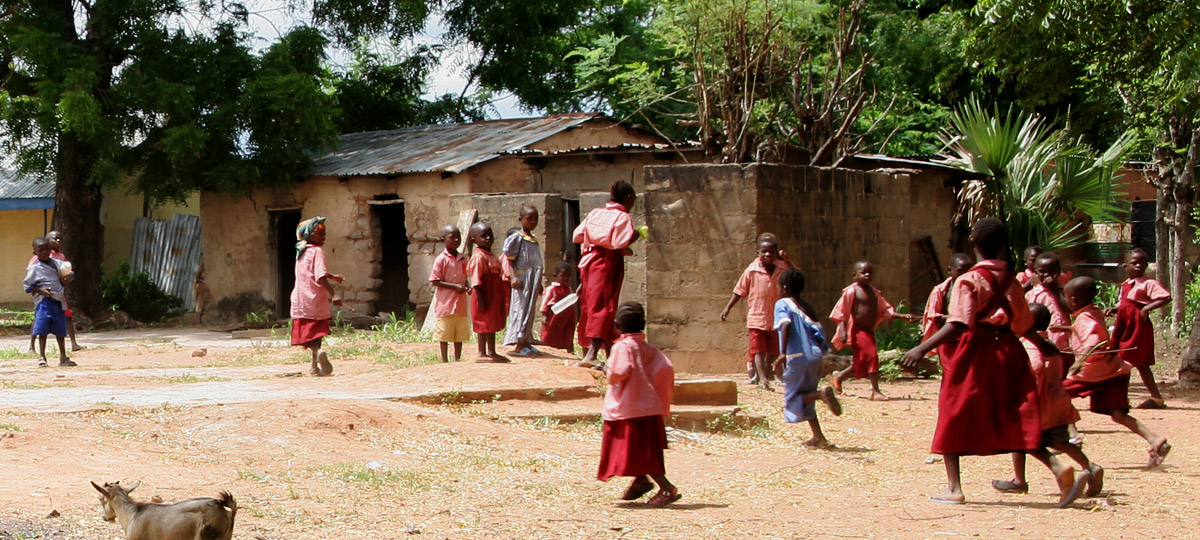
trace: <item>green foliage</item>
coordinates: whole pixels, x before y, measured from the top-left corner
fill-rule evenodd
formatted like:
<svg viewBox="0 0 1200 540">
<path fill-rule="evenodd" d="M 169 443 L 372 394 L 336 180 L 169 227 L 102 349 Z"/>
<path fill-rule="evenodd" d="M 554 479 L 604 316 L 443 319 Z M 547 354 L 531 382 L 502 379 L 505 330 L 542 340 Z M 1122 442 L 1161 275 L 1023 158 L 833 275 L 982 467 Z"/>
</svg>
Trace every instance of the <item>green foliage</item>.
<svg viewBox="0 0 1200 540">
<path fill-rule="evenodd" d="M 1097 294 L 1093 302 L 1098 308 L 1104 310 L 1117 307 L 1119 303 L 1120 283 L 1113 283 L 1105 281 L 1097 280 Z"/>
<path fill-rule="evenodd" d="M 183 299 L 166 293 L 151 281 L 149 275 L 143 272 L 133 273 L 127 261 L 122 261 L 116 270 L 100 281 L 100 292 L 105 302 L 112 309 L 126 312 L 131 318 L 143 322 L 160 322 L 168 318 L 182 314 Z"/>
<path fill-rule="evenodd" d="M 415 319 L 415 313 L 411 311 L 406 311 L 402 320 L 393 313 L 388 313 L 388 320 L 381 324 L 371 327 L 376 332 L 371 336 L 372 340 L 404 343 L 427 342 L 433 342 L 434 340 L 431 332 L 423 332 Z"/>
<path fill-rule="evenodd" d="M 880 326 L 875 333 L 877 348 L 881 350 L 897 349 L 907 351 L 920 343 L 922 338 L 921 327 L 919 323 L 910 322 L 897 319 L 893 319 Z M 897 313 L 906 314 L 912 312 L 912 307 L 907 300 L 903 300 L 895 308 Z"/>
</svg>

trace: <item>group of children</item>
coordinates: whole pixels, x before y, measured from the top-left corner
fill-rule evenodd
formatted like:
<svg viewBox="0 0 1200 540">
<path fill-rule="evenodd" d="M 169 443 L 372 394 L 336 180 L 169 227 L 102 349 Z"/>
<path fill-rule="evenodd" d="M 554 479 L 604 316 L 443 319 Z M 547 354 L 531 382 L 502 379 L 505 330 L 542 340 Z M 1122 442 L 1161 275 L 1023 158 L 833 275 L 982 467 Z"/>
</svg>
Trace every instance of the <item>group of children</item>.
<svg viewBox="0 0 1200 540">
<path fill-rule="evenodd" d="M 64 288 L 74 280 L 74 273 L 62 250 L 62 234 L 57 231 L 50 231 L 46 236 L 35 238 L 32 243 L 33 255 L 28 263 L 23 285 L 24 291 L 32 295 L 35 308 L 30 345 L 31 352 L 36 341 L 38 345 L 39 367 L 48 366 L 45 351 L 48 334 L 55 335 L 59 352 L 59 366 L 70 367 L 78 365 L 68 357 L 64 338 L 70 337 L 73 352 L 83 348 L 77 344 L 71 316 Z"/>
</svg>

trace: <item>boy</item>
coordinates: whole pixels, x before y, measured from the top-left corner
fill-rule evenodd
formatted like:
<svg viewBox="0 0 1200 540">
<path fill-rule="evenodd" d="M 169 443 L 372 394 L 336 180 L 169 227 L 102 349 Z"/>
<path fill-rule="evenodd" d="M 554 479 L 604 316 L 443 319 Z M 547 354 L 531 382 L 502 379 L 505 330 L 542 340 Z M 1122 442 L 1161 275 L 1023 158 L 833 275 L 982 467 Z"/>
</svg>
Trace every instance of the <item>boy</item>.
<svg viewBox="0 0 1200 540">
<path fill-rule="evenodd" d="M 439 342 L 442 362 L 448 362 L 449 343 L 454 343 L 454 355 L 456 361 L 461 360 L 463 343 L 470 338 L 470 324 L 467 313 L 468 299 L 467 260 L 458 250 L 461 244 L 461 233 L 455 225 L 447 225 L 441 229 L 440 234 L 444 249 L 435 260 L 429 278 L 436 290 L 431 311 L 436 318 L 435 333 Z"/>
<path fill-rule="evenodd" d="M 721 320 L 725 321 L 732 307 L 743 297 L 747 298 L 746 324 L 749 337 L 748 356 L 752 374 L 750 382 L 761 384 L 764 389 L 771 390 L 769 364 L 779 355 L 777 334 L 773 329 L 771 313 L 779 296 L 779 278 L 789 265 L 780 258 L 777 242 L 773 235 L 763 235 L 759 243 L 757 256 L 740 277 L 727 304 L 721 314 Z"/>
<path fill-rule="evenodd" d="M 485 222 L 477 222 L 471 226 L 470 232 L 476 248 L 467 265 L 467 272 L 471 282 L 471 309 L 472 327 L 478 337 L 479 363 L 506 363 L 511 360 L 496 352 L 495 334 L 504 328 L 509 296 L 509 287 L 505 281 L 502 262 L 491 250 L 494 240 L 492 228 Z"/>
<path fill-rule="evenodd" d="M 62 306 L 67 322 L 67 330 L 71 343 L 71 352 L 83 350 L 85 348 L 78 344 L 76 338 L 76 332 L 73 322 L 73 315 L 70 308 L 65 292 L 62 299 Z M 49 241 L 51 251 L 50 256 L 55 259 L 61 262 L 68 262 L 68 260 L 62 252 L 63 239 L 61 234 L 58 230 L 53 230 L 46 234 L 45 238 Z M 37 255 L 33 255 L 30 259 L 26 266 L 31 265 L 38 261 Z M 34 351 L 36 336 L 31 336 L 30 351 Z"/>
<path fill-rule="evenodd" d="M 510 278 L 511 294 L 507 325 L 507 331 L 503 344 L 515 347 L 509 354 L 523 357 L 541 353 L 532 347 L 532 332 L 538 297 L 541 291 L 544 268 L 543 258 L 536 238 L 533 233 L 539 222 L 539 213 L 533 206 L 523 205 L 519 217 L 521 227 L 517 232 L 509 235 L 503 245 L 503 252 L 510 266 L 511 272 Z"/>
<path fill-rule="evenodd" d="M 323 337 L 330 334 L 331 304 L 338 306 L 342 305 L 342 298 L 333 288 L 330 281 L 343 282 L 344 276 L 328 272 L 323 247 L 326 236 L 325 218 L 318 216 L 302 222 L 297 226 L 296 235 L 298 241 L 295 268 L 295 285 L 291 295 L 291 307 L 292 327 L 291 344 L 308 348 L 312 354 L 310 373 L 315 376 L 330 376 L 333 369 L 326 353 L 321 348 Z"/>
<path fill-rule="evenodd" d="M 789 268 L 780 272 L 779 283 L 785 296 L 774 303 L 774 327 L 778 333 L 780 353 L 774 363 L 777 372 L 781 369 L 785 387 L 784 398 L 784 416 L 787 423 L 807 421 L 814 436 L 803 445 L 816 448 L 826 448 L 829 444 L 822 431 L 816 414 L 815 401 L 823 400 L 835 416 L 841 416 L 842 408 L 831 385 L 818 390 L 818 385 L 824 373 L 823 355 L 827 350 L 824 331 L 808 314 L 800 297 L 805 285 L 804 275 L 797 269 Z"/>
<path fill-rule="evenodd" d="M 1062 372 L 1064 377 L 1074 362 L 1074 356 L 1070 354 L 1070 330 L 1071 320 L 1062 295 L 1061 269 L 1058 256 L 1050 252 L 1044 252 L 1037 257 L 1033 266 L 1034 277 L 1026 293 L 1026 299 L 1029 304 L 1041 304 L 1049 310 L 1050 320 L 1047 335 L 1048 341 L 1062 352 L 1061 358 L 1063 363 Z"/>
<path fill-rule="evenodd" d="M 1070 397 L 1090 397 L 1090 409 L 1093 413 L 1108 415 L 1117 423 L 1137 434 L 1147 441 L 1149 457 L 1148 466 L 1160 465 L 1172 448 L 1165 437 L 1158 435 L 1129 414 L 1128 389 L 1131 366 L 1111 352 L 1103 314 L 1093 303 L 1097 290 L 1095 282 L 1091 277 L 1082 276 L 1070 280 L 1065 289 L 1066 302 L 1075 319 L 1072 327 L 1070 343 L 1074 353 L 1083 357 L 1072 369 L 1063 385 Z"/>
<path fill-rule="evenodd" d="M 944 325 L 947 316 L 951 290 L 955 281 L 972 266 L 973 262 L 971 256 L 964 253 L 954 253 L 948 261 L 946 269 L 949 276 L 946 280 L 934 287 L 929 296 L 925 305 L 922 324 L 923 340 L 928 339 Z M 953 343 L 948 343 L 937 349 L 939 362 L 943 362 L 953 354 Z"/>
<path fill-rule="evenodd" d="M 1153 327 L 1149 317 L 1153 311 L 1171 302 L 1171 294 L 1161 283 L 1144 275 L 1149 261 L 1145 250 L 1134 247 L 1126 254 L 1124 266 L 1129 277 L 1122 283 L 1119 304 L 1115 311 L 1116 316 L 1112 339 L 1118 351 L 1117 356 L 1137 369 L 1140 377 L 1150 394 L 1150 398 L 1138 405 L 1138 409 L 1160 409 L 1167 408 L 1150 367 L 1155 364 Z"/>
<path fill-rule="evenodd" d="M 69 284 L 75 276 L 71 271 L 64 274 L 62 262 L 51 257 L 50 241 L 44 237 L 38 237 L 32 241 L 33 252 L 37 260 L 34 264 L 29 265 L 23 282 L 25 293 L 32 293 L 35 306 L 35 317 L 31 335 L 37 336 L 39 344 L 39 367 L 44 367 L 48 365 L 45 353 L 47 334 L 52 333 L 56 336 L 56 340 L 59 351 L 59 366 L 69 367 L 78 365 L 67 357 L 64 339 L 67 333 L 67 320 L 62 308 L 64 300 L 64 284 Z"/>
<path fill-rule="evenodd" d="M 571 306 L 557 314 L 553 313 L 552 306 L 565 297 L 571 294 L 570 283 L 572 268 L 570 264 L 564 261 L 559 261 L 556 265 L 553 276 L 554 281 L 547 287 L 545 296 L 541 306 L 541 312 L 543 316 L 543 322 L 540 335 L 542 344 L 565 350 L 570 353 L 574 353 L 574 335 L 576 319 L 576 306 Z"/>
<path fill-rule="evenodd" d="M 1036 278 L 1034 269 L 1036 258 L 1045 252 L 1042 247 L 1034 245 L 1026 248 L 1023 254 L 1024 269 L 1016 276 L 1017 281 L 1025 291 L 1030 290 L 1034 283 Z"/>
<path fill-rule="evenodd" d="M 931 451 L 944 456 L 948 489 L 929 498 L 932 503 L 960 504 L 966 501 L 961 486 L 960 458 L 964 455 L 990 455 L 1015 451 L 1038 452 L 1041 429 L 1035 381 L 1018 336 L 1025 335 L 1036 343 L 1043 341 L 1032 329 L 1032 319 L 1022 289 L 1001 258 L 1008 249 L 1007 232 L 999 218 L 982 218 L 973 226 L 970 238 L 978 263 L 955 282 L 946 324 L 934 335 L 906 353 L 900 364 L 911 369 L 931 350 L 957 337 L 959 342 L 952 357 L 945 362 L 938 402 L 938 416 Z M 1057 473 L 1060 482 L 1065 476 Z"/>
<path fill-rule="evenodd" d="M 635 500 L 652 490 L 656 482 L 660 490 L 646 504 L 653 508 L 663 507 L 681 498 L 678 488 L 666 478 L 663 450 L 667 448 L 665 419 L 669 417 L 674 378 L 673 364 L 660 350 L 644 340 L 645 310 L 638 302 L 625 302 L 617 309 L 614 325 L 621 334 L 611 347 L 607 374 L 608 388 L 605 394 L 603 412 L 602 445 L 597 478 L 603 482 L 614 476 L 634 476 L 621 498 L 626 501 Z"/>
<path fill-rule="evenodd" d="M 578 326 L 578 339 L 581 346 L 586 347 L 584 356 L 577 366 L 596 369 L 600 367 L 597 357 L 599 349 L 609 350 L 615 336 L 613 322 L 624 278 L 624 257 L 632 254 L 630 247 L 639 237 L 629 213 L 637 199 L 633 186 L 624 180 L 616 180 L 610 188 L 610 199 L 605 207 L 590 211 L 573 232 L 573 241 L 581 245 L 581 258 L 578 264 L 581 282 L 578 291 L 581 316 Z"/>
<path fill-rule="evenodd" d="M 871 400 L 888 400 L 879 387 L 879 360 L 875 342 L 875 330 L 884 319 L 895 318 L 915 321 L 917 316 L 896 313 L 892 305 L 883 297 L 882 292 L 872 286 L 873 267 L 869 261 L 861 260 L 854 265 L 853 274 L 854 282 L 844 289 L 829 318 L 838 324 L 832 344 L 834 349 L 839 349 L 849 344 L 852 350 L 853 360 L 852 365 L 834 375 L 832 382 L 834 388 L 841 394 L 843 380 L 851 376 L 869 379 L 872 387 Z"/>
<path fill-rule="evenodd" d="M 1082 467 L 1082 475 L 1075 479 L 1068 496 L 1058 506 L 1063 507 L 1077 496 L 1081 482 L 1086 480 L 1088 487 L 1087 496 L 1096 496 L 1103 488 L 1103 468 L 1089 460 L 1080 447 L 1070 442 L 1070 426 L 1081 419 L 1062 385 L 1063 363 L 1057 350 L 1053 347 L 1042 349 L 1040 345 L 1025 337 L 1020 338 L 1028 356 L 1031 369 L 1036 380 L 1042 431 L 1040 443 L 1042 447 L 1052 447 L 1077 461 Z M 1012 453 L 1014 469 L 1014 478 L 1008 481 L 994 480 L 992 484 L 995 490 L 1006 493 L 1027 493 L 1029 488 L 1025 474 L 1025 453 Z M 1041 335 L 1050 326 L 1051 314 L 1045 305 L 1032 303 L 1029 305 L 1035 328 Z"/>
</svg>

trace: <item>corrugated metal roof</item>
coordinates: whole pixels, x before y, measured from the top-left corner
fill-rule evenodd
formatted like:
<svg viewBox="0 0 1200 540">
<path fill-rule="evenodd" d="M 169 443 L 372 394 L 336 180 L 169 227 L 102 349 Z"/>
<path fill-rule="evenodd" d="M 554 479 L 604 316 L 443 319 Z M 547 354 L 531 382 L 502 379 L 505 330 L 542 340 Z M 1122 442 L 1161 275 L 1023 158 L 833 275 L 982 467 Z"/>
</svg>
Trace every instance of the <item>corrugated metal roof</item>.
<svg viewBox="0 0 1200 540">
<path fill-rule="evenodd" d="M 549 151 L 534 149 L 520 149 L 503 152 L 502 155 L 508 157 L 537 157 L 597 153 L 608 153 L 637 151 L 654 152 L 679 151 L 684 152 L 701 151 L 702 149 L 699 145 L 690 143 L 681 143 L 674 145 L 663 143 L 646 144 L 640 143 L 622 143 L 615 145 L 597 145 L 588 147 Z"/>
<path fill-rule="evenodd" d="M 145 272 L 160 289 L 183 299 L 185 311 L 193 311 L 195 307 L 194 282 L 202 261 L 200 217 L 176 213 L 170 220 L 152 220 L 140 217 L 135 220 L 133 242 L 130 259 L 131 270 L 135 272 Z"/>
<path fill-rule="evenodd" d="M 313 165 L 303 176 L 349 176 L 439 172 L 459 173 L 475 165 L 493 159 L 507 152 L 519 151 L 529 145 L 603 116 L 590 113 L 576 113 L 534 118 L 484 121 L 475 123 L 432 125 L 385 131 L 378 131 L 341 135 L 337 149 L 316 158 Z"/>
<path fill-rule="evenodd" d="M 0 199 L 24 199 L 55 198 L 56 183 L 48 180 L 44 181 L 35 177 L 21 175 L 14 171 L 0 169 Z"/>
</svg>

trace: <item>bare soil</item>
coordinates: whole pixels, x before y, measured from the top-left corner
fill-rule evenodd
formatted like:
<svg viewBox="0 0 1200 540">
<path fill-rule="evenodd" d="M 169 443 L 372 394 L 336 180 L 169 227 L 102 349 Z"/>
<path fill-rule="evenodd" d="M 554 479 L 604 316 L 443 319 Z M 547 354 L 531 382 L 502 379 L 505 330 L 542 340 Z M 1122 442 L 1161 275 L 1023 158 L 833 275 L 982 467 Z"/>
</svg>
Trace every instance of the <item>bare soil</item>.
<svg viewBox="0 0 1200 540">
<path fill-rule="evenodd" d="M 143 481 L 135 496 L 173 501 L 229 490 L 239 501 L 235 539 L 448 538 L 888 538 L 1193 538 L 1200 509 L 1197 486 L 1200 395 L 1173 388 L 1174 360 L 1158 367 L 1171 409 L 1133 412 L 1139 419 L 1169 437 L 1175 448 L 1162 467 L 1147 469 L 1145 443 L 1104 417 L 1084 412 L 1085 452 L 1108 469 L 1103 495 L 1058 510 L 1051 475 L 1031 462 L 1029 495 L 994 493 L 989 481 L 1011 476 L 1008 456 L 964 458 L 964 483 L 969 505 L 941 506 L 926 500 L 944 486 L 943 465 L 927 453 L 936 413 L 937 380 L 887 383 L 892 402 L 875 402 L 847 395 L 844 416 L 834 417 L 821 408 L 821 421 L 835 448 L 814 451 L 799 444 L 810 436 L 806 425 L 782 424 L 779 395 L 741 384 L 743 408 L 772 419 L 768 428 L 677 435 L 667 455 L 668 474 L 685 496 L 661 511 L 618 500 L 625 483 L 595 481 L 600 425 L 504 420 L 505 413 L 529 411 L 530 402 L 415 404 L 370 398 L 386 389 L 453 393 L 473 385 L 530 385 L 593 381 L 588 370 L 562 368 L 564 356 L 522 360 L 511 366 L 436 363 L 436 344 L 384 344 L 348 340 L 331 347 L 336 373 L 330 378 L 310 378 L 303 350 L 257 346 L 209 348 L 205 357 L 192 356 L 193 348 L 160 343 L 91 348 L 74 355 L 81 368 L 36 368 L 31 357 L 0 359 L 0 462 L 6 463 L 0 488 L 0 538 L 121 539 L 117 525 L 101 521 L 96 495 L 87 481 Z M 122 405 L 121 395 L 144 394 L 145 405 Z M 850 381 L 847 391 L 866 396 L 865 381 Z M 1138 383 L 1130 399 L 1139 403 L 1146 395 Z M 212 399 L 194 401 L 195 387 Z"/>
</svg>

